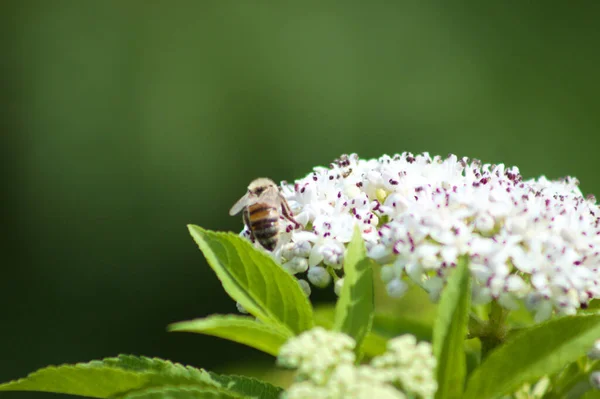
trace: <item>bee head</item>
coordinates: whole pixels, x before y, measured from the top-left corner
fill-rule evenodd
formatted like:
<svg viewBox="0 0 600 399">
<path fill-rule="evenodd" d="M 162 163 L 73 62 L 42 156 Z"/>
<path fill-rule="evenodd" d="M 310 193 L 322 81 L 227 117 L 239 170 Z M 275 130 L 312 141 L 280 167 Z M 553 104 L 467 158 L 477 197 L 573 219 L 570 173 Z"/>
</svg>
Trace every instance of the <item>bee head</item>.
<svg viewBox="0 0 600 399">
<path fill-rule="evenodd" d="M 270 188 L 277 188 L 276 184 L 271 180 L 267 178 L 258 178 L 251 182 L 249 186 L 248 187 L 248 192 L 253 194 L 257 196 L 261 195 L 264 191 Z"/>
</svg>

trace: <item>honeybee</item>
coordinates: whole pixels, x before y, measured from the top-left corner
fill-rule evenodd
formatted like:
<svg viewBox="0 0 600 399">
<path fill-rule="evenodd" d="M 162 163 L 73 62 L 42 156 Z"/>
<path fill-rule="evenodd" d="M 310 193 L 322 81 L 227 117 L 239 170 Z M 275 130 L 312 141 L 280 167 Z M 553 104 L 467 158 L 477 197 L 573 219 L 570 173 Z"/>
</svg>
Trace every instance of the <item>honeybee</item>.
<svg viewBox="0 0 600 399">
<path fill-rule="evenodd" d="M 267 178 L 257 178 L 249 184 L 247 193 L 234 204 L 228 213 L 232 216 L 243 210 L 243 219 L 251 234 L 251 237 L 256 239 L 260 245 L 269 251 L 273 251 L 277 246 L 280 230 L 279 220 L 281 215 L 294 224 L 296 229 L 301 225 L 293 219 L 293 214 L 286 200 L 281 194 L 276 184 L 271 180 Z"/>
</svg>

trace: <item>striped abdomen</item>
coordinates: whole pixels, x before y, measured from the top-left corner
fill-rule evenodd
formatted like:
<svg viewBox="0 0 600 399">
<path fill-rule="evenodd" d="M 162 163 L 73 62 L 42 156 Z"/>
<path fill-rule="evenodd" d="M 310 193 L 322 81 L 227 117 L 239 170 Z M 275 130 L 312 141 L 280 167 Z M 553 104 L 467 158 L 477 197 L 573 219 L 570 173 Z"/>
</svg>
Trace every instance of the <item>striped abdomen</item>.
<svg viewBox="0 0 600 399">
<path fill-rule="evenodd" d="M 246 209 L 249 227 L 254 236 L 263 247 L 271 252 L 275 248 L 278 240 L 279 226 L 279 213 L 276 207 L 263 203 L 258 203 L 248 206 Z"/>
</svg>

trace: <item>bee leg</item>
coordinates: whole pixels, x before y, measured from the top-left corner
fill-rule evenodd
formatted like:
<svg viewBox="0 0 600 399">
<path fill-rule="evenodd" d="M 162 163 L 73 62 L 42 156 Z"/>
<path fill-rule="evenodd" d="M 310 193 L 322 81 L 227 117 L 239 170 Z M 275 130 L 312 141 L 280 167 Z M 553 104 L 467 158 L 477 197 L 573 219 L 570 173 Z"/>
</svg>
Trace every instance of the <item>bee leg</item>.
<svg viewBox="0 0 600 399">
<path fill-rule="evenodd" d="M 291 222 L 295 225 L 295 229 L 297 229 L 301 227 L 301 226 L 293 217 L 293 213 L 289 207 L 286 200 L 282 198 L 281 205 L 282 211 L 282 215 Z"/>
<path fill-rule="evenodd" d="M 249 232 L 251 241 L 254 242 L 255 242 L 255 238 L 252 230 L 250 226 L 249 219 L 249 215 L 247 209 L 244 209 L 243 214 L 243 221 L 245 225 Z"/>
</svg>

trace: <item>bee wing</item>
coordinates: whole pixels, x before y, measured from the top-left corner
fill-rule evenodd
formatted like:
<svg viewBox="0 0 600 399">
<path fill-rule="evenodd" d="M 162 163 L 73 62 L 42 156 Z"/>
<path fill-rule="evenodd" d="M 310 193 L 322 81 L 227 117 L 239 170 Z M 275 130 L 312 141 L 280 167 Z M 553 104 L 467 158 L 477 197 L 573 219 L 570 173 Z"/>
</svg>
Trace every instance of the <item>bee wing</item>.
<svg viewBox="0 0 600 399">
<path fill-rule="evenodd" d="M 267 189 L 260 195 L 256 202 L 259 203 L 278 204 L 280 201 L 281 196 L 280 195 L 278 190 L 276 187 L 272 187 Z"/>
<path fill-rule="evenodd" d="M 238 213 L 245 207 L 246 207 L 250 199 L 250 193 L 248 193 L 245 195 L 236 202 L 232 207 L 229 212 L 229 215 L 232 216 Z"/>
</svg>

